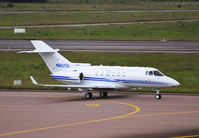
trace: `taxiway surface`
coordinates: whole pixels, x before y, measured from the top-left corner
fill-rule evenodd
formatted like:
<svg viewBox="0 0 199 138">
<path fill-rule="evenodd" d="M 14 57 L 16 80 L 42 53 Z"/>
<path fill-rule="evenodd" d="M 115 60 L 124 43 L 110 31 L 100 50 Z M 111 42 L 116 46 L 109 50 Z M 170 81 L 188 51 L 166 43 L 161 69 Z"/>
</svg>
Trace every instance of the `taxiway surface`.
<svg viewBox="0 0 199 138">
<path fill-rule="evenodd" d="M 172 41 L 167 42 L 149 41 L 75 41 L 59 40 L 56 40 L 52 41 L 45 41 L 46 43 L 54 48 L 59 49 L 62 51 L 80 51 L 101 52 L 122 52 L 143 53 L 183 53 L 198 54 L 199 52 L 199 42 L 184 42 L 176 41 L 178 42 Z M 30 41 L 24 40 L 0 40 L 0 51 L 13 51 L 30 50 L 34 49 Z"/>
<path fill-rule="evenodd" d="M 163 99 L 155 101 L 153 93 L 111 93 L 109 97 L 105 98 L 99 98 L 98 93 L 94 93 L 94 98 L 90 100 L 85 100 L 82 93 L 49 92 L 43 91 L 32 92 L 26 91 L 21 92 L 7 91 L 8 92 L 0 91 L 0 137 L 17 138 L 42 138 L 46 137 L 50 138 L 61 137 L 102 138 L 130 138 L 134 137 L 139 138 L 152 137 L 150 138 L 186 136 L 199 136 L 199 130 L 198 132 L 199 124 L 198 122 L 199 118 L 199 95 L 177 94 L 163 94 Z"/>
</svg>

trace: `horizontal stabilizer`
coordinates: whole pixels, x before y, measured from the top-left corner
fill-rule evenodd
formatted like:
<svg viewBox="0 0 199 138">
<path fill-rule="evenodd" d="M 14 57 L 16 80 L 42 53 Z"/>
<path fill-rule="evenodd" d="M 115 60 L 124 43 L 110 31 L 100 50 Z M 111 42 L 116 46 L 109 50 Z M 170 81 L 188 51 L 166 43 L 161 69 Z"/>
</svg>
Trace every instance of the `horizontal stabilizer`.
<svg viewBox="0 0 199 138">
<path fill-rule="evenodd" d="M 77 66 L 91 66 L 91 64 L 89 63 L 73 63 Z"/>
<path fill-rule="evenodd" d="M 42 58 L 50 71 L 52 73 L 63 71 L 69 70 L 70 67 L 70 69 L 76 67 L 75 64 L 71 63 L 69 60 L 64 57 L 58 52 L 60 50 L 58 49 L 54 49 L 49 46 L 44 42 L 39 40 L 32 40 L 31 42 L 33 45 L 35 49 L 31 51 L 22 51 L 17 53 L 39 53 L 39 54 Z"/>
<path fill-rule="evenodd" d="M 54 50 L 51 50 L 47 51 L 49 50 L 43 51 L 39 50 L 27 51 L 21 51 L 17 53 L 51 53 L 58 52 L 60 50 L 58 49 L 52 49 Z"/>
<path fill-rule="evenodd" d="M 17 53 L 52 53 L 57 52 L 60 50 L 58 49 L 54 49 L 52 48 L 42 41 L 38 40 L 31 40 L 31 42 L 35 48 L 37 50 L 29 51 L 22 51 Z"/>
</svg>

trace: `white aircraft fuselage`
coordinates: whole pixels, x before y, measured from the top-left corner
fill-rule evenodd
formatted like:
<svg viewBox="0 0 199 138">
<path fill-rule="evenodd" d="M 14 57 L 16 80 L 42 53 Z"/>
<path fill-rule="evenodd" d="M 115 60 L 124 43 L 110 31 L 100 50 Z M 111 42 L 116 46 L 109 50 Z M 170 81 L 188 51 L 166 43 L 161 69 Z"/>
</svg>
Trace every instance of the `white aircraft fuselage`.
<svg viewBox="0 0 199 138">
<path fill-rule="evenodd" d="M 105 86 L 103 85 L 112 86 L 116 88 L 114 89 L 123 89 L 136 88 L 143 89 L 141 88 L 152 89 L 157 89 L 173 87 L 180 85 L 177 81 L 171 78 L 164 75 L 156 69 L 155 68 L 143 67 L 132 67 L 110 66 L 79 66 L 75 69 L 73 69 L 69 71 L 62 71 L 54 73 L 53 72 L 50 76 L 53 78 L 68 84 L 77 84 L 86 85 Z M 81 72 L 83 74 L 83 78 L 81 80 L 80 77 Z M 155 73 L 158 72 L 158 74 Z"/>
<path fill-rule="evenodd" d="M 53 49 L 42 41 L 35 40 L 31 41 L 34 46 L 37 49 L 33 51 L 23 51 L 19 53 L 39 53 L 42 58 L 51 72 L 51 77 L 67 84 L 68 85 L 56 85 L 42 84 L 38 84 L 36 80 L 31 76 L 30 77 L 33 83 L 37 85 L 44 86 L 64 87 L 73 88 L 77 88 L 85 92 L 85 97 L 88 99 L 92 97 L 92 93 L 89 91 L 96 90 L 100 90 L 100 97 L 106 97 L 109 91 L 112 91 L 118 89 L 143 89 L 143 88 L 156 90 L 155 98 L 160 100 L 161 96 L 159 93 L 159 89 L 166 88 L 174 87 L 180 85 L 180 83 L 173 79 L 167 76 L 162 73 L 157 69 L 149 67 L 132 67 L 110 66 L 92 66 L 88 63 L 73 63 L 71 62 L 60 54 L 59 54 L 57 49 Z"/>
</svg>

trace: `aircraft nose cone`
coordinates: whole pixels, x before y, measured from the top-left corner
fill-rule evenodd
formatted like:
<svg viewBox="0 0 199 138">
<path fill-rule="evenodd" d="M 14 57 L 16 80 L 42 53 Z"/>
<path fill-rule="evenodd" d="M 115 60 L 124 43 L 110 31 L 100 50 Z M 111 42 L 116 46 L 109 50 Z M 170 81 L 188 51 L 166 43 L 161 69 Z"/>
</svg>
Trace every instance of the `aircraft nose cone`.
<svg viewBox="0 0 199 138">
<path fill-rule="evenodd" d="M 181 84 L 177 81 L 173 79 L 172 82 L 172 87 L 175 87 L 180 85 Z"/>
</svg>

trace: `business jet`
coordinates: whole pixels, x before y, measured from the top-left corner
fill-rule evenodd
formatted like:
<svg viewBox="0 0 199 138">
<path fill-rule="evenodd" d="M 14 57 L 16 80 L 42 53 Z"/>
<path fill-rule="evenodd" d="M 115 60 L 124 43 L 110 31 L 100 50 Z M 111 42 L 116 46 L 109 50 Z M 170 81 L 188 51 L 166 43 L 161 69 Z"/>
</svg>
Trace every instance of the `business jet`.
<svg viewBox="0 0 199 138">
<path fill-rule="evenodd" d="M 92 92 L 95 90 L 99 91 L 101 97 L 107 97 L 109 92 L 122 89 L 151 89 L 156 91 L 155 99 L 161 99 L 160 89 L 179 86 L 180 83 L 173 79 L 167 76 L 162 73 L 157 69 L 149 67 L 133 67 L 111 66 L 102 66 L 104 65 L 96 66 L 92 66 L 88 63 L 73 63 L 58 53 L 59 49 L 53 49 L 42 41 L 36 40 L 32 40 L 31 42 L 36 49 L 32 51 L 22 51 L 18 53 L 38 53 L 42 58 L 46 64 L 51 73 L 49 76 L 60 81 L 67 84 L 65 85 L 58 85 L 40 84 L 35 80 L 33 76 L 30 76 L 30 78 L 35 85 L 44 86 L 62 87 L 66 87 L 70 89 L 72 88 L 76 88 L 81 91 L 85 93 L 85 98 L 88 99 L 92 98 Z"/>
</svg>

